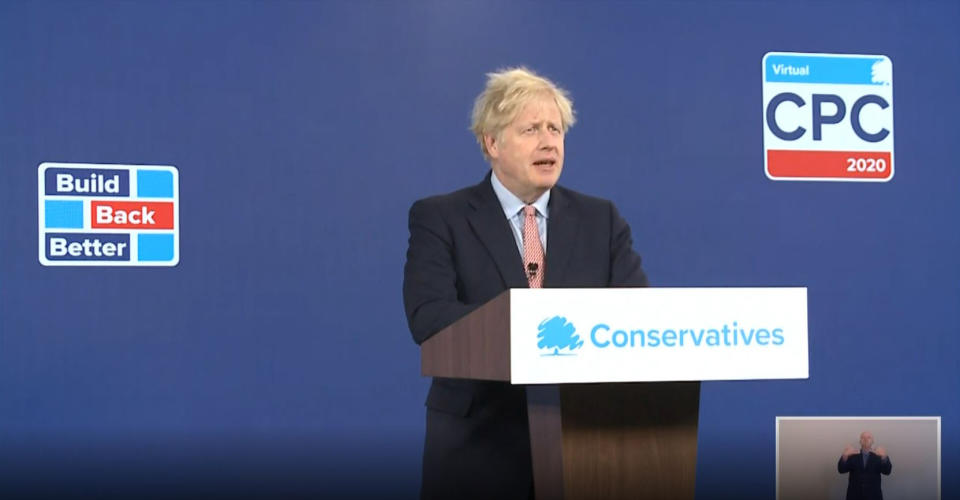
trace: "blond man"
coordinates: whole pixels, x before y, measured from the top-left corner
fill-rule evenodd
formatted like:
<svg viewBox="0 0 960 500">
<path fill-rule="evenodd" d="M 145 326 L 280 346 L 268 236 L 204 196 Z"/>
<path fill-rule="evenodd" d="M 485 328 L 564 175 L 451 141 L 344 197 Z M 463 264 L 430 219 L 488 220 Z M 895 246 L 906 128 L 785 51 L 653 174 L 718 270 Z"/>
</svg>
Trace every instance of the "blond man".
<svg viewBox="0 0 960 500">
<path fill-rule="evenodd" d="M 410 330 L 418 344 L 508 288 L 646 286 L 647 280 L 633 247 L 630 229 L 611 202 L 579 193 L 556 185 L 564 166 L 564 138 L 576 120 L 572 103 L 566 92 L 551 81 L 523 67 L 488 74 L 487 86 L 474 103 L 471 128 L 491 169 L 478 185 L 415 202 L 409 211 L 409 245 L 402 289 Z M 532 498 L 533 489 L 525 388 L 498 382 L 435 378 L 428 393 L 421 498 Z"/>
</svg>

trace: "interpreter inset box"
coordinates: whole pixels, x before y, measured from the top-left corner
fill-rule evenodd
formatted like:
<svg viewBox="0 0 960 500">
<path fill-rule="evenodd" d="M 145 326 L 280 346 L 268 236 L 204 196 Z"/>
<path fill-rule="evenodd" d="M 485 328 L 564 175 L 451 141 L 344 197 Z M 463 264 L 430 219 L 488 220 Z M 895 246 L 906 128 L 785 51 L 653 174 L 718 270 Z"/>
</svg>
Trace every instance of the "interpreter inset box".
<svg viewBox="0 0 960 500">
<path fill-rule="evenodd" d="M 783 500 L 870 498 L 898 498 L 914 500 L 940 500 L 941 465 L 940 434 L 941 417 L 776 417 L 776 499 Z"/>
</svg>

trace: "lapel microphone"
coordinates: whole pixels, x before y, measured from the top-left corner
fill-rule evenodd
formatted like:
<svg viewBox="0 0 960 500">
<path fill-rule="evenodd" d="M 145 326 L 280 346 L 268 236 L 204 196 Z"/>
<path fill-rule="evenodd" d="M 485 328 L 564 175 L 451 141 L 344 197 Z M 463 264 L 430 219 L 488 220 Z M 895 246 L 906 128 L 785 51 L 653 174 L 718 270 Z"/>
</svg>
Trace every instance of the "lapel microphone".
<svg viewBox="0 0 960 500">
<path fill-rule="evenodd" d="M 528 266 L 527 267 L 528 277 L 532 278 L 536 275 L 539 269 L 539 264 L 535 262 L 531 262 L 526 265 Z"/>
</svg>

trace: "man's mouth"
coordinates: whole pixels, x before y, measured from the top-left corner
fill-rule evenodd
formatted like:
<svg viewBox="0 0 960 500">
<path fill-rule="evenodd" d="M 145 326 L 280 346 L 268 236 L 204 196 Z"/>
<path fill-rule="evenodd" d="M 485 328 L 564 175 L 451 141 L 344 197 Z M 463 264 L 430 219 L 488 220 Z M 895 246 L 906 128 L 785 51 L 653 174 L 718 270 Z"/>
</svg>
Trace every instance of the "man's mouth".
<svg viewBox="0 0 960 500">
<path fill-rule="evenodd" d="M 533 165 L 539 167 L 551 167 L 555 165 L 556 164 L 556 160 L 550 159 L 541 159 L 543 160 L 538 160 L 533 162 Z"/>
</svg>

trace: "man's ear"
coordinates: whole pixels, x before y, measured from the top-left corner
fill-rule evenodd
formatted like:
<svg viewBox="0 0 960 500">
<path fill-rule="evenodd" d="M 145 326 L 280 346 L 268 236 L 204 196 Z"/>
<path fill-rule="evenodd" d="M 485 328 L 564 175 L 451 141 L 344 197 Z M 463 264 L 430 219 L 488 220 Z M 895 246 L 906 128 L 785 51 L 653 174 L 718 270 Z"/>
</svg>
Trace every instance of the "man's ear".
<svg viewBox="0 0 960 500">
<path fill-rule="evenodd" d="M 484 142 L 488 155 L 492 158 L 496 159 L 499 155 L 498 146 L 498 142 L 495 136 L 491 135 L 484 134 L 483 138 Z"/>
</svg>

